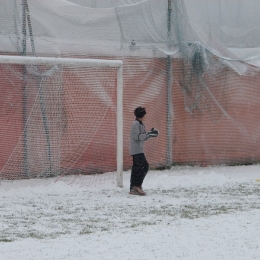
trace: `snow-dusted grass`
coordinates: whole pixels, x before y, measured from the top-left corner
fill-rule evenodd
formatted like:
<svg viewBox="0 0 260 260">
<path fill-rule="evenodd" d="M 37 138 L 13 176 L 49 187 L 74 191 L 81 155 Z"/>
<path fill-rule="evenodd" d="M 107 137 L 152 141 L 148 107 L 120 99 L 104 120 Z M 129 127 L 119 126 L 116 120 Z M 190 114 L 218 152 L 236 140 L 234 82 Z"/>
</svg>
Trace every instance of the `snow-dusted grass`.
<svg viewBox="0 0 260 260">
<path fill-rule="evenodd" d="M 54 179 L 40 180 L 27 180 L 11 182 L 2 182 L 0 188 L 0 260 L 71 259 L 75 260 L 84 259 L 202 259 L 260 259 L 260 182 L 255 181 L 260 178 L 260 165 L 252 166 L 222 167 L 201 168 L 197 167 L 174 167 L 170 170 L 158 171 L 149 171 L 143 185 L 148 195 L 141 197 L 128 194 L 129 186 L 130 170 L 124 173 L 124 188 L 116 188 L 115 174 L 109 173 L 102 176 L 81 176 L 76 179 L 70 178 L 64 178 L 58 181 Z"/>
</svg>

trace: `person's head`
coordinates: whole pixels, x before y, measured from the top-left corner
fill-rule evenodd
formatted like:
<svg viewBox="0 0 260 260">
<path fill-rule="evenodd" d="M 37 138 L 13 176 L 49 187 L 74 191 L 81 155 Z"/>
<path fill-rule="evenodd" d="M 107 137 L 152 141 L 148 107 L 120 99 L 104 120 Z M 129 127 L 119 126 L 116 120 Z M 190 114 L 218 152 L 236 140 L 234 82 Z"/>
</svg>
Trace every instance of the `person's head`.
<svg viewBox="0 0 260 260">
<path fill-rule="evenodd" d="M 136 118 L 142 120 L 146 114 L 146 111 L 144 107 L 138 106 L 140 107 L 137 107 L 134 111 L 134 115 L 135 113 Z"/>
</svg>

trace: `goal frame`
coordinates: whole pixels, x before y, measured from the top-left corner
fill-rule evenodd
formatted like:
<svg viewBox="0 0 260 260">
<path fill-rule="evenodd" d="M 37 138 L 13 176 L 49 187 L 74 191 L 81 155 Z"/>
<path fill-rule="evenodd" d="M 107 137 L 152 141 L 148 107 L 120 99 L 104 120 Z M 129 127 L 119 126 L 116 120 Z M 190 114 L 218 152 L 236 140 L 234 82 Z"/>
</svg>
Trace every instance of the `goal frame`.
<svg viewBox="0 0 260 260">
<path fill-rule="evenodd" d="M 59 65 L 79 67 L 109 67 L 117 69 L 117 159 L 116 157 L 117 165 L 117 187 L 123 187 L 123 60 L 111 60 L 95 59 L 65 58 L 43 57 L 20 56 L 0 55 L 0 64 L 9 64 L 32 65 Z"/>
</svg>

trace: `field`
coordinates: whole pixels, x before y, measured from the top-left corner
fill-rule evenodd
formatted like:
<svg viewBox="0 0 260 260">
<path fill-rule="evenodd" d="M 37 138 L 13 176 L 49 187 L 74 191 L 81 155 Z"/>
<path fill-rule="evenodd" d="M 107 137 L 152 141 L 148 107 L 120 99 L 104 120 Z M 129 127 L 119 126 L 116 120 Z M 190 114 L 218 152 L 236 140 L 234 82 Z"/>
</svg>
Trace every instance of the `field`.
<svg viewBox="0 0 260 260">
<path fill-rule="evenodd" d="M 55 179 L 44 179 L 15 181 L 11 182 L 2 181 L 0 187 L 0 260 L 35 260 L 64 259 L 68 260 L 91 259 L 130 259 L 186 259 L 214 260 L 233 259 L 260 259 L 260 182 L 255 180 L 260 178 L 260 164 L 251 166 L 217 167 L 173 167 L 169 170 L 157 171 L 149 171 L 143 186 L 148 195 L 141 197 L 128 194 L 130 171 L 124 172 L 124 188 L 116 187 L 115 173 L 107 173 L 101 176 L 84 176 Z"/>
</svg>

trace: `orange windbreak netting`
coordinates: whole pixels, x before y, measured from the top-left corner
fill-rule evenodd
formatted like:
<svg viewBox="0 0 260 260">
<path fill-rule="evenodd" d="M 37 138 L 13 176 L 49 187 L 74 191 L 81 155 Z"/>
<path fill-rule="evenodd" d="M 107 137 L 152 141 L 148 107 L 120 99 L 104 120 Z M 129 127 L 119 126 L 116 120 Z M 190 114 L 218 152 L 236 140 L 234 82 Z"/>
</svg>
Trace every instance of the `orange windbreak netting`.
<svg viewBox="0 0 260 260">
<path fill-rule="evenodd" d="M 0 152 L 0 174 L 2 179 L 33 178 L 74 174 L 89 174 L 116 171 L 116 69 L 103 69 L 62 67 L 6 65 L 0 65 L 1 77 L 0 105 L 1 113 Z M 203 81 L 199 83 L 199 78 L 193 75 L 192 79 L 183 74 L 183 61 L 175 58 L 172 62 L 172 131 L 172 164 L 210 165 L 215 164 L 253 163 L 260 159 L 259 143 L 260 139 L 258 113 L 260 101 L 258 82 L 259 72 L 252 76 L 241 76 L 226 68 L 220 68 L 217 75 L 207 74 L 203 76 Z M 160 129 L 159 137 L 146 142 L 145 151 L 151 167 L 165 167 L 167 163 L 167 151 L 169 147 L 167 135 L 167 59 L 142 59 L 124 58 L 124 96 L 123 100 L 124 122 L 124 170 L 129 169 L 132 163 L 129 154 L 129 129 L 134 118 L 133 109 L 140 105 L 147 107 L 147 116 L 145 122 L 147 130 L 153 127 Z"/>
<path fill-rule="evenodd" d="M 116 69 L 104 69 L 60 67 L 33 66 L 1 65 L 1 91 L 1 155 L 1 178 L 8 179 L 53 176 L 75 173 L 97 173 L 114 170 L 116 166 Z"/>
<path fill-rule="evenodd" d="M 129 153 L 129 133 L 131 124 L 134 119 L 134 109 L 138 106 L 146 106 L 147 114 L 145 122 L 147 130 L 154 127 L 159 129 L 159 136 L 146 142 L 145 152 L 151 168 L 168 167 L 177 164 L 191 165 L 246 164 L 260 161 L 260 124 L 258 117 L 260 94 L 259 86 L 260 70 L 260 39 L 259 0 L 240 0 L 238 5 L 224 0 L 57 0 L 2 0 L 0 11 L 0 55 L 12 55 L 44 57 L 97 58 L 95 59 L 123 60 L 123 159 L 124 170 L 130 169 L 132 162 Z M 117 78 L 116 69 L 86 68 L 75 68 L 68 66 L 40 66 L 5 65 L 0 63 L 0 179 L 30 178 L 112 172 L 116 170 L 117 133 L 116 120 L 117 94 L 116 90 Z"/>
<path fill-rule="evenodd" d="M 260 123 L 258 119 L 258 113 L 260 106 L 260 98 L 259 85 L 260 73 L 256 72 L 252 75 L 242 76 L 227 68 L 220 69 L 217 74 L 205 73 L 202 82 L 200 84 L 193 79 L 189 90 L 183 87 L 183 72 L 180 64 L 183 62 L 175 62 L 175 80 L 173 86 L 174 120 L 173 135 L 173 161 L 177 163 L 188 164 L 210 165 L 219 164 L 245 164 L 258 162 L 260 158 L 260 150 L 259 146 L 260 136 Z"/>
</svg>

